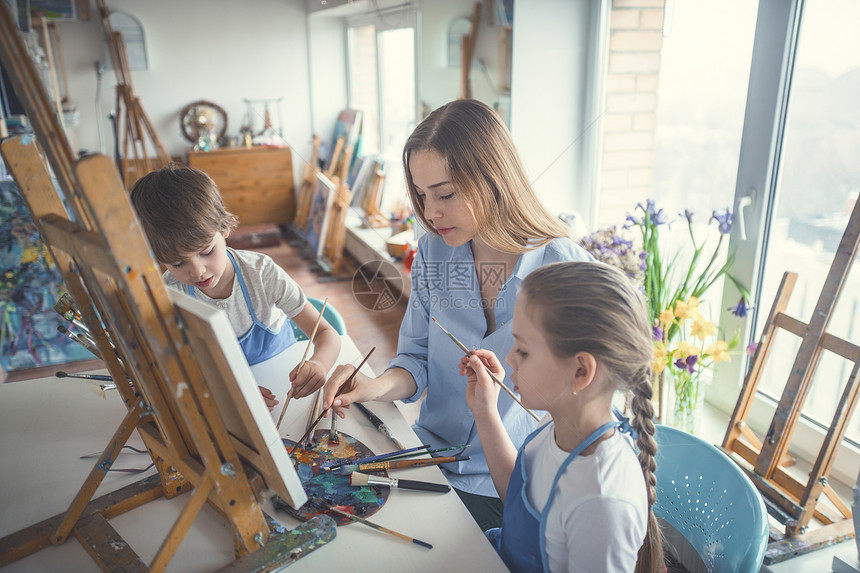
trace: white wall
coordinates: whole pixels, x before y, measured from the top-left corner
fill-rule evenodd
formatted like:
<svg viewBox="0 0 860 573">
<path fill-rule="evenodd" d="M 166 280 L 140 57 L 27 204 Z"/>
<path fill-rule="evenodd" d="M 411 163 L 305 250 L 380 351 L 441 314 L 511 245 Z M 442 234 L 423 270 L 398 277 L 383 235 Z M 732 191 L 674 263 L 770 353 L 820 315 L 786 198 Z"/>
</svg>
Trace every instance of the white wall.
<svg viewBox="0 0 860 573">
<path fill-rule="evenodd" d="M 590 59 L 597 56 L 589 45 L 592 36 L 589 26 L 592 8 L 599 3 L 591 0 L 515 0 L 514 7 L 513 60 L 511 106 L 511 131 L 536 192 L 553 213 L 578 211 L 584 218 L 589 215 L 592 189 L 588 186 L 590 165 L 586 158 L 590 158 L 584 134 L 595 118 L 585 116 L 592 102 L 589 96 Z"/>
<path fill-rule="evenodd" d="M 335 123 L 339 114 L 348 105 L 346 29 L 343 18 L 331 15 L 323 11 L 311 14 L 308 18 L 308 36 L 310 59 L 311 126 L 315 133 L 319 134 L 324 144 L 329 144 L 333 134 Z"/>
<path fill-rule="evenodd" d="M 242 3 L 226 0 L 198 2 L 107 0 L 108 10 L 128 12 L 140 20 L 145 34 L 150 70 L 131 72 L 134 89 L 169 154 L 182 156 L 192 145 L 181 134 L 179 114 L 183 107 L 196 100 L 209 100 L 223 107 L 228 113 L 228 134 L 237 135 L 246 109 L 243 98 L 255 99 L 283 97 L 282 115 L 284 139 L 302 156 L 310 156 L 311 133 L 306 8 L 303 0 L 248 0 Z M 101 23 L 95 4 L 91 2 L 89 22 L 68 22 L 59 25 L 73 103 L 81 110 L 81 121 L 76 133 L 80 149 L 112 153 L 113 141 L 107 116 L 115 104 L 115 79 L 112 71 L 106 71 L 97 95 L 94 61 L 104 59 Z M 299 176 L 305 171 L 300 159 L 294 155 L 294 172 Z M 103 128 L 100 142 L 96 119 L 98 112 Z M 98 94 L 102 98 L 97 112 L 95 101 Z M 272 108 L 273 121 L 278 117 Z"/>
</svg>

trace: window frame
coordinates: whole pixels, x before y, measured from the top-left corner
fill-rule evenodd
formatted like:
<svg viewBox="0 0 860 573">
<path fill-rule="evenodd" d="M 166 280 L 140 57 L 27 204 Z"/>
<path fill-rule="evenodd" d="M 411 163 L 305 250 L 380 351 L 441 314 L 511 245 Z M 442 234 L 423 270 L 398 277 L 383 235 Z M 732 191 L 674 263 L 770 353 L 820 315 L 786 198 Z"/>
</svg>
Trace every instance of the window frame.
<svg viewBox="0 0 860 573">
<path fill-rule="evenodd" d="M 737 254 L 731 271 L 752 292 L 756 292 L 763 281 L 764 261 L 780 187 L 780 169 L 787 124 L 794 67 L 798 49 L 805 0 L 760 0 L 759 5 L 734 200 L 734 226 L 730 240 L 730 251 Z M 740 359 L 721 364 L 706 395 L 706 400 L 726 414 L 734 410 L 750 360 L 742 351 Z M 766 318 L 773 301 L 761 300 L 749 318 L 742 319 L 735 316 L 727 309 L 737 303 L 738 292 L 733 288 L 726 288 L 723 294 L 720 324 L 726 332 L 740 331 L 742 348 L 753 342 L 755 318 Z M 809 462 L 816 460 L 825 432 L 819 424 L 801 416 L 791 442 L 792 451 Z M 833 468 L 833 476 L 847 483 L 853 483 L 860 463 L 860 451 L 844 441 Z M 758 435 L 766 435 L 777 403 L 758 392 L 747 422 Z"/>
</svg>

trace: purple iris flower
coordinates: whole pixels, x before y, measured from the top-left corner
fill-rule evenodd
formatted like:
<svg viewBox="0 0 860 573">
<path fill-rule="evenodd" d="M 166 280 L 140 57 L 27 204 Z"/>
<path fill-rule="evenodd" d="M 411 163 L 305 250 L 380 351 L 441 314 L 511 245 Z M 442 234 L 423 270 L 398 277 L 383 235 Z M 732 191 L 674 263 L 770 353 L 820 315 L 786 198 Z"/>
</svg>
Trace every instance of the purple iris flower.
<svg viewBox="0 0 860 573">
<path fill-rule="evenodd" d="M 623 226 L 623 228 L 628 228 L 634 226 L 641 226 L 641 219 L 632 215 L 628 213 L 626 216 L 626 222 Z"/>
<path fill-rule="evenodd" d="M 739 317 L 745 317 L 748 313 L 753 307 L 753 305 L 748 304 L 744 297 L 742 296 L 739 302 L 735 306 L 729 307 L 728 311 L 729 310 L 735 315 Z"/>
<path fill-rule="evenodd" d="M 652 327 L 652 333 L 654 340 L 662 340 L 663 336 L 663 330 L 660 325 L 656 325 Z"/>
<path fill-rule="evenodd" d="M 731 233 L 732 227 L 732 213 L 727 207 L 723 212 L 713 211 L 712 218 L 718 222 L 720 234 L 727 234 Z"/>
<path fill-rule="evenodd" d="M 698 355 L 691 355 L 684 359 L 680 358 L 676 360 L 674 364 L 678 369 L 682 370 L 686 369 L 692 375 L 695 371 L 695 365 L 698 360 Z"/>
<path fill-rule="evenodd" d="M 688 209 L 685 209 L 683 215 L 689 223 L 692 223 L 692 221 L 694 213 Z"/>
</svg>

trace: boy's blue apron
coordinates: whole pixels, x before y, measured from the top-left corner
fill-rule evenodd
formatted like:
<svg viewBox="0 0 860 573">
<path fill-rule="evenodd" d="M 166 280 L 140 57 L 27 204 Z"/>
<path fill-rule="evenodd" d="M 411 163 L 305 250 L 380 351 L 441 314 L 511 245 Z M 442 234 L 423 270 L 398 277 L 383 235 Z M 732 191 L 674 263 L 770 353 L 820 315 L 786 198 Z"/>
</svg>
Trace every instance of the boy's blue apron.
<svg viewBox="0 0 860 573">
<path fill-rule="evenodd" d="M 526 445 L 550 423 L 544 424 L 527 437 L 519 451 L 506 494 L 502 527 L 488 530 L 486 535 L 511 571 L 522 572 L 549 571 L 548 560 L 545 549 L 545 530 L 550 507 L 556 490 L 557 483 L 569 464 L 575 459 L 578 454 L 597 440 L 609 430 L 618 427 L 622 432 L 635 433 L 625 418 L 620 421 L 608 422 L 595 431 L 583 442 L 573 450 L 561 465 L 553 481 L 549 496 L 542 513 L 535 510 L 527 500 L 527 484 L 528 480 L 522 459 Z"/>
<path fill-rule="evenodd" d="M 244 334 L 237 338 L 249 365 L 257 364 L 275 356 L 297 341 L 293 330 L 286 320 L 278 332 L 273 331 L 259 321 L 255 313 L 244 279 L 236 262 L 231 253 L 227 251 L 228 256 L 234 269 L 253 323 L 250 329 Z M 187 292 L 194 298 L 194 286 L 186 285 Z"/>
</svg>

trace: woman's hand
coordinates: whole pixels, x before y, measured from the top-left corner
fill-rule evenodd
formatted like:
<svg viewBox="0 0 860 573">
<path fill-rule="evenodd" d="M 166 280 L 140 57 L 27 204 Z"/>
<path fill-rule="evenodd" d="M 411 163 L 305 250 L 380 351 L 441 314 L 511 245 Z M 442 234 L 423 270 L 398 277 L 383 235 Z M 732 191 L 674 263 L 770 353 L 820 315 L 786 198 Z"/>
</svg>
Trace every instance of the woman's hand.
<svg viewBox="0 0 860 573">
<path fill-rule="evenodd" d="M 360 372 L 356 373 L 350 382 L 349 387 L 344 386 L 349 378 L 356 371 L 355 366 L 348 364 L 340 364 L 335 370 L 325 385 L 323 397 L 323 408 L 333 408 L 336 414 L 344 419 L 345 415 L 344 408 L 355 402 L 363 402 L 373 400 L 380 396 L 376 379 L 368 376 Z"/>
<path fill-rule="evenodd" d="M 323 387 L 326 382 L 326 369 L 318 360 L 310 359 L 298 365 L 290 372 L 289 377 L 291 384 L 293 398 L 301 398 L 309 395 Z"/>
<path fill-rule="evenodd" d="M 503 367 L 493 352 L 481 349 L 473 350 L 471 355 L 462 357 L 459 368 L 461 375 L 467 376 L 467 390 L 466 397 L 468 405 L 476 417 L 484 413 L 497 412 L 497 402 L 500 389 L 487 372 L 489 370 L 499 378 L 503 379 L 505 375 Z"/>
<path fill-rule="evenodd" d="M 260 386 L 259 385 L 259 389 L 266 405 L 266 406 L 270 412 L 275 408 L 273 407 L 279 403 L 273 392 L 267 388 Z"/>
</svg>

